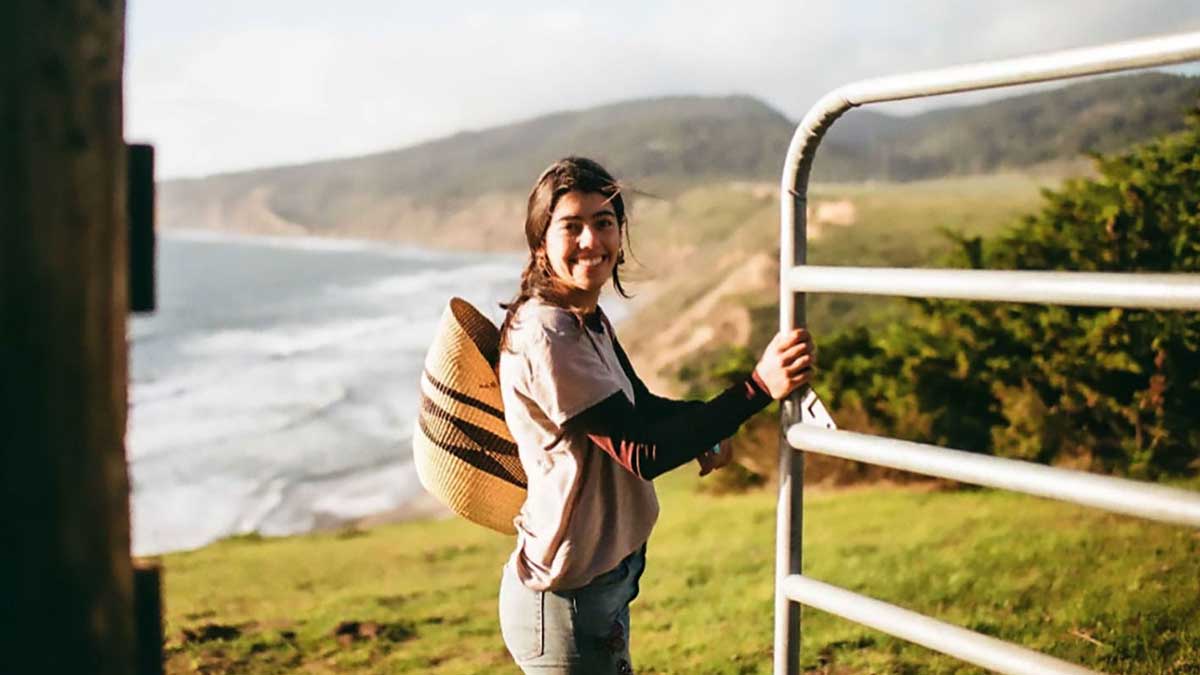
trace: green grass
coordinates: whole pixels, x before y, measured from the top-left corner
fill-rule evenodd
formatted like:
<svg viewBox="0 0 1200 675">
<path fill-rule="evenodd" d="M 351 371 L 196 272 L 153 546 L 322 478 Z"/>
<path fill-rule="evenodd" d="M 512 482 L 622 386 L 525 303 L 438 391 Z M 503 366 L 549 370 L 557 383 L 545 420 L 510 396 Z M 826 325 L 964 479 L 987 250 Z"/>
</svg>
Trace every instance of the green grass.
<svg viewBox="0 0 1200 675">
<path fill-rule="evenodd" d="M 811 202 L 848 200 L 856 207 L 856 223 L 850 227 L 826 226 L 818 239 L 812 242 L 809 261 L 814 264 L 912 266 L 929 267 L 949 246 L 941 231 L 948 230 L 976 236 L 994 234 L 1023 214 L 1034 212 L 1039 204 L 1042 187 L 1057 185 L 1058 179 L 1019 174 L 993 174 L 902 183 L 868 183 L 815 185 L 811 191 Z"/>
<path fill-rule="evenodd" d="M 879 487 L 809 494 L 805 514 L 805 571 L 814 577 L 1104 671 L 1138 673 L 1196 673 L 1200 669 L 1200 533 L 1011 494 L 980 490 L 941 491 Z M 405 523 L 361 532 L 328 533 L 274 540 L 241 538 L 164 558 L 169 673 L 516 673 L 500 639 L 495 605 L 500 571 L 513 542 L 461 520 Z M 663 514 L 651 540 L 642 594 L 632 607 L 634 661 L 639 673 L 768 673 L 771 665 L 774 498 L 768 491 L 716 497 L 696 493 L 695 480 L 687 471 L 659 480 Z M 804 611 L 802 659 L 805 669 L 815 673 L 971 673 L 979 670 L 818 611 Z M 381 636 L 340 644 L 332 633 L 341 621 L 377 621 Z M 198 633 L 207 624 L 237 627 L 241 634 L 233 639 L 184 642 L 183 631 Z"/>
</svg>

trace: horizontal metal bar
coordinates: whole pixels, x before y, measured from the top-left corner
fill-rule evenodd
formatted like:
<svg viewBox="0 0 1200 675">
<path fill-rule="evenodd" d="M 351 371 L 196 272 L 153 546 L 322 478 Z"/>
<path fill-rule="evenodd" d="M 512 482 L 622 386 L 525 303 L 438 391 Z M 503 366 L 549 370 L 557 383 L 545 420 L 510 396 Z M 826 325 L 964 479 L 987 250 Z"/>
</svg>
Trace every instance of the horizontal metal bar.
<svg viewBox="0 0 1200 675">
<path fill-rule="evenodd" d="M 781 590 L 789 599 L 819 609 L 997 672 L 1014 675 L 1097 675 L 1095 671 L 1048 656 L 1035 651 L 953 625 L 924 615 L 801 575 L 790 575 L 781 582 Z"/>
<path fill-rule="evenodd" d="M 1033 83 L 1190 61 L 1200 59 L 1200 32 L 1157 37 L 982 63 L 970 64 L 865 80 L 850 84 L 838 90 L 853 105 L 899 100 L 1005 86 Z"/>
<path fill-rule="evenodd" d="M 801 424 L 789 427 L 786 439 L 797 449 L 980 485 L 1015 491 L 1089 506 L 1118 513 L 1200 528 L 1200 493 L 1181 489 L 973 453 L 931 445 Z"/>
<path fill-rule="evenodd" d="M 781 179 L 783 216 L 781 224 L 789 237 L 794 221 L 791 213 L 793 206 L 787 192 L 792 191 L 804 202 L 807 192 L 808 175 L 818 145 L 829 127 L 847 109 L 861 105 L 1048 81 L 1200 60 L 1200 32 L 1191 32 L 1009 59 L 914 72 L 857 81 L 830 91 L 819 99 L 802 119 L 789 146 Z"/>
<path fill-rule="evenodd" d="M 787 274 L 787 285 L 793 292 L 822 292 L 977 300 L 1090 306 L 1195 310 L 1200 309 L 1200 274 L 1182 273 L 1141 273 L 948 269 L 924 269 L 803 265 L 794 267 Z"/>
</svg>

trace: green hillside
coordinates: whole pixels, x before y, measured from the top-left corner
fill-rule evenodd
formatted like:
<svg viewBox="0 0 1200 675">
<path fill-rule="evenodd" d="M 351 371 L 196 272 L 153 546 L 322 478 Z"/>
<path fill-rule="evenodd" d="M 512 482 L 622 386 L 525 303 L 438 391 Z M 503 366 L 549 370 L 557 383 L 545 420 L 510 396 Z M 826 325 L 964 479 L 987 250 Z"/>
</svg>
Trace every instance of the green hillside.
<svg viewBox="0 0 1200 675">
<path fill-rule="evenodd" d="M 419 241 L 423 211 L 431 211 L 438 230 L 453 213 L 471 209 L 489 195 L 499 195 L 516 204 L 540 171 L 553 160 L 570 153 L 596 157 L 622 178 L 641 183 L 653 178 L 657 187 L 677 182 L 692 184 L 715 178 L 766 177 L 778 172 L 778 148 L 787 146 L 793 124 L 760 101 L 744 97 L 716 98 L 683 97 L 620 103 L 581 111 L 565 112 L 488 130 L 463 133 L 408 148 L 362 157 L 165 183 L 160 187 L 165 226 L 206 227 L 196 216 L 218 208 L 226 222 L 236 217 L 231 213 L 257 193 L 266 198 L 260 206 L 273 216 L 314 234 L 363 233 Z M 254 230 L 257 224 L 251 219 L 232 228 Z M 505 227 L 519 230 L 519 219 L 506 219 Z"/>
<path fill-rule="evenodd" d="M 594 156 L 625 180 L 665 197 L 716 180 L 775 181 L 796 123 L 764 103 L 748 97 L 676 97 L 625 102 L 583 110 L 562 112 L 491 129 L 471 131 L 409 147 L 366 156 L 162 183 L 160 187 L 160 222 L 166 227 L 216 228 L 265 233 L 296 233 L 390 239 L 430 245 L 493 249 L 519 247 L 520 201 L 537 173 L 552 160 L 570 153 Z M 1194 106 L 1200 87 L 1196 78 L 1152 73 L 1102 79 L 970 107 L 939 110 L 903 119 L 870 111 L 851 111 L 832 131 L 819 154 L 814 176 L 818 180 L 911 180 L 1025 167 L 1076 158 L 1083 152 L 1112 150 L 1180 126 L 1181 110 Z"/>
</svg>

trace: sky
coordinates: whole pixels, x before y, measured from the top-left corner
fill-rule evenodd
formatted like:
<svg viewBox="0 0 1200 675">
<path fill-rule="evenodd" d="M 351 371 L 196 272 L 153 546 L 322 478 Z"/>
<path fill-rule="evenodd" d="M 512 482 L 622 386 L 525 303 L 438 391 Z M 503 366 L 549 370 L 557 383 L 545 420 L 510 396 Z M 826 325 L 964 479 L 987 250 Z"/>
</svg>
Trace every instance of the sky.
<svg viewBox="0 0 1200 675">
<path fill-rule="evenodd" d="M 632 99 L 674 95 L 752 95 L 796 120 L 825 92 L 858 79 L 1200 29 L 1200 0 L 870 0 L 765 2 L 757 0 L 558 2 L 410 2 L 406 0 L 204 0 L 132 0 L 128 5 L 125 114 L 127 140 L 155 144 L 158 178 L 175 178 L 378 152 L 469 130 L 484 129 L 549 113 Z M 903 114 L 982 99 L 977 93 L 880 106 L 879 111 Z M 1200 73 L 1194 64 L 1174 72 Z"/>
</svg>

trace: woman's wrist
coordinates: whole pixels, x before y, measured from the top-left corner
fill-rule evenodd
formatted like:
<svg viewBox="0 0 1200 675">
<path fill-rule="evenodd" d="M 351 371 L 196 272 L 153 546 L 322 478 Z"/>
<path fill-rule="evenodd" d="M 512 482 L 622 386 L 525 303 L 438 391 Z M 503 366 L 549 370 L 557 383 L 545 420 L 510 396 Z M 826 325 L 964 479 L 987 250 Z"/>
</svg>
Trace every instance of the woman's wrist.
<svg viewBox="0 0 1200 675">
<path fill-rule="evenodd" d="M 760 375 L 757 368 L 755 368 L 748 379 L 752 385 L 756 388 L 758 393 L 768 398 L 773 400 L 768 387 L 763 379 Z"/>
</svg>

